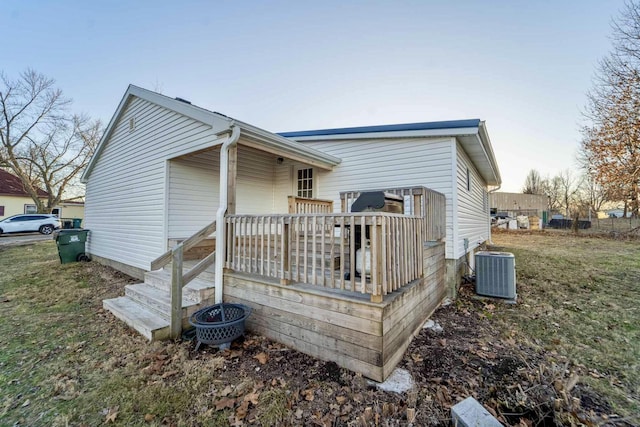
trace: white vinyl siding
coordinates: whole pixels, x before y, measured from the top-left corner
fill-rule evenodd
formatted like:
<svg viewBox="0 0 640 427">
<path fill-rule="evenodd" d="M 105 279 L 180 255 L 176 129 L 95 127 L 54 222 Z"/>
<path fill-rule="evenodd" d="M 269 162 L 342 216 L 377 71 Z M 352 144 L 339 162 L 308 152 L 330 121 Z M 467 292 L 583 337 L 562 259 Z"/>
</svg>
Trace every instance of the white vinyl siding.
<svg viewBox="0 0 640 427">
<path fill-rule="evenodd" d="M 275 168 L 277 164 L 277 156 L 251 148 L 240 145 L 238 151 L 237 197 L 236 213 L 242 214 L 278 213 L 274 208 L 274 194 Z M 286 208 L 279 213 L 286 212 Z"/>
<path fill-rule="evenodd" d="M 165 250 L 167 237 L 165 229 L 167 172 L 167 160 L 191 152 L 204 149 L 220 143 L 223 137 L 216 137 L 215 132 L 227 127 L 228 123 L 222 119 L 213 126 L 192 119 L 152 103 L 134 97 L 129 102 L 114 128 L 87 183 L 85 218 L 86 228 L 91 230 L 88 245 L 89 253 L 139 268 L 148 269 L 149 263 Z M 129 120 L 135 117 L 135 130 L 129 131 Z"/>
<path fill-rule="evenodd" d="M 288 213 L 288 196 L 294 195 L 292 188 L 293 186 L 293 161 L 284 158 L 281 163 L 277 163 L 274 170 L 274 211 L 277 213 Z"/>
<path fill-rule="evenodd" d="M 452 168 L 455 138 L 405 138 L 396 139 L 309 141 L 302 142 L 306 145 L 342 159 L 342 162 L 331 171 L 318 171 L 314 178 L 317 191 L 314 198 L 334 200 L 334 211 L 339 212 L 341 207 L 339 192 L 344 191 L 351 191 L 402 187 L 423 186 L 445 194 L 447 201 L 447 258 L 452 258 L 451 246 L 453 242 L 451 223 L 453 224 L 452 196 L 454 187 L 452 176 Z"/>
<path fill-rule="evenodd" d="M 455 253 L 455 258 L 460 258 L 465 254 L 464 239 L 469 239 L 469 252 L 483 242 L 489 239 L 489 230 L 490 220 L 486 199 L 486 184 L 465 152 L 459 142 L 456 147 L 456 156 L 457 160 L 456 177 L 458 190 L 457 209 L 457 227 Z M 467 191 L 467 182 L 470 186 Z"/>
<path fill-rule="evenodd" d="M 214 220 L 219 204 L 219 164 L 220 151 L 218 146 L 212 150 L 171 160 L 168 210 L 169 238 L 187 238 Z M 286 196 L 280 205 L 284 210 L 277 210 L 274 205 L 274 187 L 276 159 L 274 155 L 241 145 L 241 140 L 238 149 L 238 164 L 236 210 L 237 214 L 253 214 L 286 212 Z"/>
<path fill-rule="evenodd" d="M 189 156 L 174 159 L 169 161 L 168 231 L 168 238 L 182 239 L 190 236 L 214 220 L 219 203 L 219 147 L 212 150 Z"/>
</svg>

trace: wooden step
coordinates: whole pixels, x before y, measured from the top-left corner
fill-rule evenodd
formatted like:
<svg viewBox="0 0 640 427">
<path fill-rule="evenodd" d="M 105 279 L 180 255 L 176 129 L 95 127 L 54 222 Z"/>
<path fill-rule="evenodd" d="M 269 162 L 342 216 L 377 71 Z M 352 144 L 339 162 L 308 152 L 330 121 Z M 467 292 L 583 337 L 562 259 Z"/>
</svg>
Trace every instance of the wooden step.
<svg viewBox="0 0 640 427">
<path fill-rule="evenodd" d="M 125 295 L 133 300 L 146 307 L 150 310 L 155 312 L 160 316 L 168 320 L 170 319 L 171 301 L 169 293 L 144 283 L 141 284 L 125 285 Z M 199 301 L 194 301 L 183 294 L 182 303 L 182 319 L 187 318 L 199 308 Z"/>
<path fill-rule="evenodd" d="M 161 317 L 155 312 L 126 296 L 112 299 L 103 300 L 103 308 L 111 312 L 117 318 L 123 321 L 129 326 L 134 329 L 150 341 L 168 339 L 170 334 L 170 328 L 169 321 Z"/>
<path fill-rule="evenodd" d="M 209 279 L 202 278 L 199 276 L 183 287 L 183 295 L 187 295 L 191 299 L 198 301 L 209 299 L 213 297 L 214 291 L 214 282 L 213 278 Z M 149 285 L 168 292 L 171 284 L 171 272 L 167 270 L 157 270 L 145 273 L 145 282 Z"/>
</svg>

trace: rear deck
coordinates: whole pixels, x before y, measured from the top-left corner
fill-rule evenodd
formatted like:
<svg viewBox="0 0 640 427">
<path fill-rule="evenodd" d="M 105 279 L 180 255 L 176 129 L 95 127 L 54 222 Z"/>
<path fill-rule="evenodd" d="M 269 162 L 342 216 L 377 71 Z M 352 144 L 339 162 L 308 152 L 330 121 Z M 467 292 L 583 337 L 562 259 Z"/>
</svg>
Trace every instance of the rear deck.
<svg viewBox="0 0 640 427">
<path fill-rule="evenodd" d="M 445 267 L 444 242 L 425 245 L 423 253 L 424 276 L 387 295 L 381 303 L 372 303 L 366 294 L 304 284 L 281 285 L 278 280 L 257 275 L 237 273 L 225 273 L 224 301 L 246 304 L 254 309 L 247 322 L 248 329 L 315 357 L 333 362 L 377 381 L 383 381 L 393 370 L 408 346 L 415 331 L 419 329 L 445 296 L 444 271 Z"/>
<path fill-rule="evenodd" d="M 331 361 L 378 381 L 383 381 L 392 372 L 414 335 L 446 295 L 444 225 L 445 200 L 443 195 L 421 187 L 390 190 L 408 200 L 404 214 L 377 212 L 346 213 L 350 197 L 356 198 L 356 192 L 344 193 L 341 213 L 333 213 L 330 202 L 296 198 L 290 201 L 288 214 L 248 215 L 225 215 L 223 224 L 211 223 L 188 239 L 169 242 L 170 249 L 151 263 L 151 271 L 146 273 L 144 284 L 129 286 L 124 298 L 105 301 L 104 306 L 152 340 L 179 337 L 189 315 L 199 308 L 213 303 L 215 283 L 222 283 L 222 301 L 246 304 L 254 309 L 246 328 L 320 359 Z M 222 257 L 222 280 L 216 280 L 213 267 L 217 256 Z M 223 244 L 217 244 L 212 238 L 216 230 L 224 234 Z M 134 307 L 124 307 L 127 298 L 135 303 Z M 152 326 L 139 326 L 143 320 Z"/>
</svg>

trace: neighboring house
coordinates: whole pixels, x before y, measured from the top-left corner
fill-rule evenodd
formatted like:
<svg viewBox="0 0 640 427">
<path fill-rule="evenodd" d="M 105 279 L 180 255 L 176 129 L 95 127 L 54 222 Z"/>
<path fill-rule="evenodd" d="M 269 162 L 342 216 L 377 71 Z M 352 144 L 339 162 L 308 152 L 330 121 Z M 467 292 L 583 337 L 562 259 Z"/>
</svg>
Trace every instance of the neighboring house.
<svg viewBox="0 0 640 427">
<path fill-rule="evenodd" d="M 471 120 L 335 129 L 275 134 L 237 120 L 134 86 L 129 86 L 81 180 L 87 184 L 85 226 L 91 231 L 87 247 L 93 258 L 144 280 L 143 284 L 126 286 L 125 296 L 103 302 L 105 307 L 152 340 L 178 335 L 185 316 L 212 300 L 244 303 L 253 307 L 249 328 L 302 351 L 381 380 L 387 377 L 400 359 L 413 334 L 447 294 L 453 294 L 471 252 L 490 238 L 488 191 L 502 182 L 484 122 Z M 362 190 L 387 190 L 403 199 L 405 214 L 370 212 L 350 213 L 351 204 Z M 173 260 L 172 272 L 161 269 Z"/>
<path fill-rule="evenodd" d="M 0 168 L 0 219 L 19 214 L 24 214 L 37 213 L 37 207 L 33 200 L 24 189 L 23 185 L 19 178 L 12 174 Z M 48 194 L 45 190 L 38 189 L 38 195 L 43 199 L 48 198 Z"/>
<path fill-rule="evenodd" d="M 57 216 L 62 219 L 71 219 L 75 218 L 84 219 L 84 202 L 72 201 L 61 201 L 56 207 L 51 210 L 51 213 Z"/>
<path fill-rule="evenodd" d="M 550 218 L 549 203 L 549 198 L 545 195 L 499 192 L 494 192 L 490 194 L 490 204 L 492 215 L 501 212 L 506 212 L 510 217 L 514 218 L 519 215 L 532 216 L 536 216 L 543 220 L 543 224 L 546 224 Z"/>
</svg>

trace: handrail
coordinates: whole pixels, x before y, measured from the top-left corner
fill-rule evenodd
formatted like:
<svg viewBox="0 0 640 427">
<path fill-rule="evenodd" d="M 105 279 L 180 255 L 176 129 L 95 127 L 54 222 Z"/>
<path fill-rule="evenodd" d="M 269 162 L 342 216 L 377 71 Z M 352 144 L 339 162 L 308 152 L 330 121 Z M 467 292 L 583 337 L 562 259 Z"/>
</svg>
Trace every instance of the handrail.
<svg viewBox="0 0 640 427">
<path fill-rule="evenodd" d="M 209 267 L 214 264 L 216 252 L 214 251 L 206 257 L 198 262 L 196 265 L 183 275 L 183 287 L 190 282 L 201 273 Z"/>
<path fill-rule="evenodd" d="M 379 191 L 387 192 L 403 197 L 405 202 L 405 210 L 415 215 L 423 218 L 424 224 L 423 228 L 425 241 L 438 241 L 445 238 L 446 230 L 446 196 L 441 193 L 423 186 L 408 187 L 390 188 L 375 190 L 370 189 L 353 191 L 344 191 L 340 192 L 341 206 L 341 211 L 347 213 L 352 202 L 359 197 L 362 192 Z"/>
<path fill-rule="evenodd" d="M 154 270 L 160 269 L 170 262 L 172 262 L 172 268 L 170 290 L 170 336 L 175 339 L 179 337 L 182 331 L 182 288 L 213 263 L 215 259 L 215 251 L 199 262 L 195 267 L 185 274 L 183 274 L 183 258 L 184 252 L 198 244 L 214 232 L 216 231 L 216 220 L 204 227 L 193 235 L 166 252 L 151 263 L 151 269 Z"/>
<path fill-rule="evenodd" d="M 183 249 L 183 251 L 186 251 L 199 243 L 212 233 L 216 231 L 216 220 L 207 225 L 190 237 L 179 244 Z M 167 251 L 151 262 L 150 267 L 151 270 L 157 270 L 163 267 L 171 261 L 173 252 L 176 248 L 172 248 Z"/>
<path fill-rule="evenodd" d="M 382 212 L 360 212 L 355 213 L 239 215 L 226 215 L 225 219 L 228 241 L 222 250 L 226 251 L 225 267 L 231 270 L 278 279 L 284 285 L 294 282 L 339 289 L 345 291 L 369 294 L 372 302 L 381 302 L 384 295 L 394 291 L 424 276 L 423 262 L 424 217 Z"/>
<path fill-rule="evenodd" d="M 318 213 L 329 213 L 333 212 L 333 201 L 331 200 L 308 198 L 293 196 L 288 196 L 288 212 L 291 214 Z"/>
</svg>

